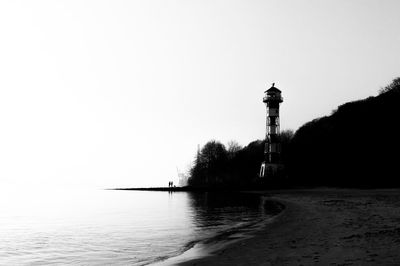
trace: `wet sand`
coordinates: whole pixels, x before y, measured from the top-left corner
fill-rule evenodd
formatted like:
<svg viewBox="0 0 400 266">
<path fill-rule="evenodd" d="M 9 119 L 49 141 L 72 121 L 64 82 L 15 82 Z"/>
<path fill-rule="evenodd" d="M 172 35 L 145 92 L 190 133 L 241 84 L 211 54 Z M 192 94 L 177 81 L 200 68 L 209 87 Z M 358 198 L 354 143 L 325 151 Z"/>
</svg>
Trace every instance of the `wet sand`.
<svg viewBox="0 0 400 266">
<path fill-rule="evenodd" d="M 216 251 L 210 256 L 181 263 L 178 265 L 326 265 L 400 265 L 400 190 L 354 190 L 332 189 L 316 189 L 312 190 L 281 191 L 269 193 L 269 197 L 284 204 L 287 208 L 274 219 L 272 223 L 268 224 L 253 237 L 231 244 Z"/>
</svg>

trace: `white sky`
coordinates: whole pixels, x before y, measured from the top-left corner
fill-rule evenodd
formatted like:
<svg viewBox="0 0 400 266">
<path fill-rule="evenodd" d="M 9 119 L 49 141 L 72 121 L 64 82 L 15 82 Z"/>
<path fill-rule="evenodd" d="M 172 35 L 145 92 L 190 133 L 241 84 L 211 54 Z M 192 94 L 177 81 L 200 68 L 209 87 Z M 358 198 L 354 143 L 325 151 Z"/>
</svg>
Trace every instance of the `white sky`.
<svg viewBox="0 0 400 266">
<path fill-rule="evenodd" d="M 176 178 L 176 165 L 182 169 L 194 158 L 198 143 L 202 145 L 211 138 L 225 142 L 236 140 L 243 145 L 265 136 L 265 108 L 262 102 L 263 93 L 273 81 L 282 92 L 284 99 L 281 109 L 282 129 L 296 129 L 304 123 L 319 116 L 328 115 L 340 104 L 372 95 L 400 74 L 400 1 L 377 0 L 287 1 L 226 0 L 176 1 L 165 0 L 119 1 L 115 0 L 21 1 L 0 1 L 0 187 L 13 186 L 31 187 L 38 186 L 128 187 L 151 186 L 165 186 L 169 180 Z"/>
</svg>

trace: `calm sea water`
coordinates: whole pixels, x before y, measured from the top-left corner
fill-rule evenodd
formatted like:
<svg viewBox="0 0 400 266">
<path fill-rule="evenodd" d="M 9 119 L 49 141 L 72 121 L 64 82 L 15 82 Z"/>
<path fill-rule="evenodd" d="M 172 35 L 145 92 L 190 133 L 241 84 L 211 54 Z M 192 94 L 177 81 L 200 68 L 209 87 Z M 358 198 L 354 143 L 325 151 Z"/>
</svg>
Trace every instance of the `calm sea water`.
<svg viewBox="0 0 400 266">
<path fill-rule="evenodd" d="M 165 192 L 132 191 L 92 190 L 76 191 L 53 190 L 49 191 L 17 191 L 0 194 L 0 265 L 140 265 L 144 265 L 179 255 L 196 243 L 219 236 L 233 229 L 245 228 L 250 225 L 261 222 L 266 216 L 259 196 L 247 194 L 196 193 L 180 192 L 171 193 Z"/>
</svg>

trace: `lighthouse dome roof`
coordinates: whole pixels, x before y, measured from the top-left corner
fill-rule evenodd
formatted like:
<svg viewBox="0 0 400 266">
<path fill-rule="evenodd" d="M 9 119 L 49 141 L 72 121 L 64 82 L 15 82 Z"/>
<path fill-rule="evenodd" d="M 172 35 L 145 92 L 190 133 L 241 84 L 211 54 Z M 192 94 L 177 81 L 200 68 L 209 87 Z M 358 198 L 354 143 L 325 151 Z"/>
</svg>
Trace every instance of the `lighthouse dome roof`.
<svg viewBox="0 0 400 266">
<path fill-rule="evenodd" d="M 269 93 L 267 94 L 271 93 L 275 93 L 276 92 L 281 93 L 281 91 L 273 85 L 275 84 L 273 83 L 272 87 L 265 91 L 265 93 Z"/>
</svg>

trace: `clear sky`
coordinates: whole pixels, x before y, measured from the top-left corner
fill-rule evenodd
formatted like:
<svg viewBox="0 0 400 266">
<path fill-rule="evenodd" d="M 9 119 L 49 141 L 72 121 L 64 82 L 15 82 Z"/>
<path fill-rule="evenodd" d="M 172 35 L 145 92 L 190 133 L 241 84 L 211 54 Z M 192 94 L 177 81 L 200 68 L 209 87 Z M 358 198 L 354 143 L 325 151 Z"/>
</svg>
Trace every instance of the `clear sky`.
<svg viewBox="0 0 400 266">
<path fill-rule="evenodd" d="M 33 187 L 42 186 L 125 187 L 150 186 L 165 186 L 169 180 L 176 178 L 176 166 L 183 170 L 194 158 L 198 144 L 202 145 L 211 138 L 225 143 L 233 139 L 244 145 L 265 135 L 265 108 L 262 102 L 263 93 L 274 81 L 285 99 L 281 107 L 281 129 L 296 129 L 309 120 L 326 115 L 342 103 L 374 95 L 400 73 L 400 1 L 336 0 L 329 1 L 317 0 L 300 1 L 216 0 L 157 0 L 125 1 L 111 0 L 21 1 L 0 1 L 0 187 L 15 186 Z"/>
</svg>

